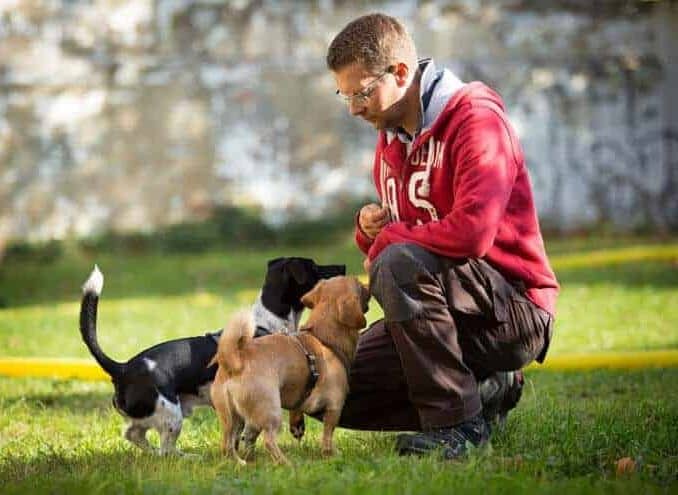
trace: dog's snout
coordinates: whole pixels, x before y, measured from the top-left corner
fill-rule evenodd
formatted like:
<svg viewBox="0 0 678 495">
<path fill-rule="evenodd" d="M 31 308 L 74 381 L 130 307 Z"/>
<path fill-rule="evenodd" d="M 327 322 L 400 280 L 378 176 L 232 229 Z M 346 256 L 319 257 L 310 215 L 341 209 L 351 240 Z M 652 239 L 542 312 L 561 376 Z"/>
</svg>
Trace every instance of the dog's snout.
<svg viewBox="0 0 678 495">
<path fill-rule="evenodd" d="M 368 288 L 363 284 L 359 282 L 361 304 L 363 313 L 367 313 L 369 309 L 369 305 L 368 303 L 370 299 L 371 295 Z"/>
</svg>

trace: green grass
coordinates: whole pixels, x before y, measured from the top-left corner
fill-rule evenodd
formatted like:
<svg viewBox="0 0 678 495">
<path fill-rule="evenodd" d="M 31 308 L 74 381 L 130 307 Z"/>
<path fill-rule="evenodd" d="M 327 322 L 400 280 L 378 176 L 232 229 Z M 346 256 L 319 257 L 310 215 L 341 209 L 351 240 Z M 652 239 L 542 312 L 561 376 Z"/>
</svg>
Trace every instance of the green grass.
<svg viewBox="0 0 678 495">
<path fill-rule="evenodd" d="M 178 445 L 199 457 L 159 459 L 139 453 L 120 438 L 122 419 L 110 408 L 110 383 L 0 378 L 0 493 L 407 493 L 483 492 L 488 493 L 677 493 L 678 486 L 678 369 L 626 372 L 603 371 L 570 373 L 530 371 L 523 401 L 511 417 L 507 430 L 493 437 L 492 448 L 475 454 L 464 463 L 448 463 L 435 459 L 401 459 L 392 453 L 393 434 L 338 430 L 335 441 L 341 453 L 331 461 L 319 457 L 319 424 L 309 419 L 307 437 L 298 445 L 285 430 L 280 436 L 281 446 L 295 464 L 295 470 L 271 466 L 267 455 L 260 446 L 255 464 L 242 469 L 218 456 L 219 427 L 213 413 L 205 408 L 187 421 Z M 350 273 L 361 274 L 361 259 L 347 235 L 343 242 L 301 249 L 237 250 L 189 255 L 91 255 L 71 248 L 51 262 L 29 260 L 0 266 L 0 355 L 12 356 L 89 357 L 77 330 L 79 287 L 96 261 L 107 276 L 99 313 L 101 346 L 115 358 L 125 359 L 162 339 L 202 333 L 222 326 L 235 308 L 252 303 L 263 278 L 266 259 L 286 255 L 310 256 L 321 262 L 346 262 Z M 563 287 L 552 353 L 642 350 L 678 347 L 678 240 L 594 239 L 548 242 L 553 264 Z M 638 472 L 628 477 L 616 477 L 613 461 L 627 455 L 640 463 Z M 377 304 L 372 302 L 369 321 L 381 316 Z"/>
</svg>

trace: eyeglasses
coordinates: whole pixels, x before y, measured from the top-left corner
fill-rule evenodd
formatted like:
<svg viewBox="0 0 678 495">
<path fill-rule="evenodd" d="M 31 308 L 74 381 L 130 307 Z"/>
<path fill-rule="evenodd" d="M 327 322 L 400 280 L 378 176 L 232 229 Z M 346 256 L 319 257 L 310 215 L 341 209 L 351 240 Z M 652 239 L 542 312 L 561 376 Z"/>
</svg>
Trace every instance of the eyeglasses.
<svg viewBox="0 0 678 495">
<path fill-rule="evenodd" d="M 377 83 L 383 79 L 386 75 L 394 72 L 395 68 L 394 66 L 390 66 L 378 75 L 361 90 L 351 95 L 342 95 L 337 88 L 336 94 L 345 104 L 350 105 L 351 103 L 355 103 L 361 105 L 366 103 L 375 91 Z"/>
</svg>

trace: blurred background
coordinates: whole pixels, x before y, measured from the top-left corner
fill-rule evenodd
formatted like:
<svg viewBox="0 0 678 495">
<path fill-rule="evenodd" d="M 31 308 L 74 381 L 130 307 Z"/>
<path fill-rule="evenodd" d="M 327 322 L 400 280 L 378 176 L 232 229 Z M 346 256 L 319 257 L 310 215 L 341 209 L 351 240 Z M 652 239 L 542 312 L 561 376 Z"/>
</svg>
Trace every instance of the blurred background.
<svg viewBox="0 0 678 495">
<path fill-rule="evenodd" d="M 367 1 L 351 0 L 282 1 L 250 0 L 0 0 L 0 243 L 5 249 L 28 242 L 78 239 L 95 244 L 119 239 L 142 248 L 158 236 L 178 249 L 194 250 L 224 240 L 273 242 L 285 236 L 309 236 L 315 227 L 350 226 L 355 206 L 374 196 L 370 173 L 375 134 L 369 125 L 352 118 L 334 95 L 334 83 L 324 64 L 325 51 L 333 36 L 354 16 L 378 10 L 400 17 L 412 31 L 421 57 L 431 56 L 467 81 L 482 80 L 502 93 L 527 155 L 543 228 L 550 234 L 597 230 L 671 234 L 678 226 L 678 1 L 553 0 Z"/>
</svg>

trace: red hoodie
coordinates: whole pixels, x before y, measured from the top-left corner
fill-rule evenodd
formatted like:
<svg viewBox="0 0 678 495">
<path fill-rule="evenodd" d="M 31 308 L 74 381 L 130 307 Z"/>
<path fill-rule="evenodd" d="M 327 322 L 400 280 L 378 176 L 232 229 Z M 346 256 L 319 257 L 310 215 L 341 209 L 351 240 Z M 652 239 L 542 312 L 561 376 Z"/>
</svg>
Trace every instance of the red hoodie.
<svg viewBox="0 0 678 495">
<path fill-rule="evenodd" d="M 502 100 L 498 94 L 480 82 L 468 83 L 455 93 L 433 123 L 416 138 L 408 155 L 406 145 L 394 136 L 389 143 L 386 132 L 380 132 L 376 149 L 373 178 L 382 203 L 390 207 L 392 221 L 371 241 L 358 226 L 356 230 L 356 243 L 373 261 L 385 247 L 392 243 L 412 242 L 441 255 L 453 258 L 483 258 L 508 279 L 523 282 L 529 299 L 553 315 L 559 286 L 546 256 L 523 152 L 517 137 L 506 116 Z"/>
</svg>

